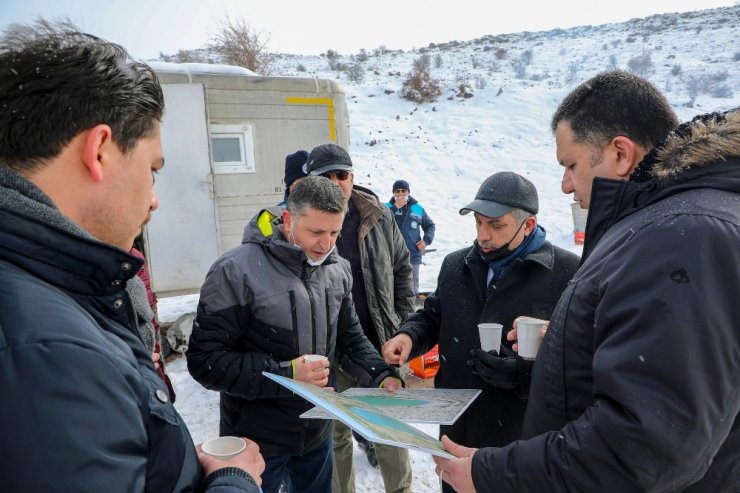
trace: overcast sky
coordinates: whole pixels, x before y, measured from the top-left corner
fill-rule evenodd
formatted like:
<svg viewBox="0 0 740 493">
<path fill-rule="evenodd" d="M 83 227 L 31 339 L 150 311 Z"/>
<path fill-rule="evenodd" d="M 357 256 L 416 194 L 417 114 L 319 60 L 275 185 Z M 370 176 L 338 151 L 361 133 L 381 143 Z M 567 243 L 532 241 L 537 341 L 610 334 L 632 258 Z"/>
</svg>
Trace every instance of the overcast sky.
<svg viewBox="0 0 740 493">
<path fill-rule="evenodd" d="M 575 0 L 547 1 L 512 0 L 505 3 L 491 0 L 374 0 L 370 2 L 351 0 L 340 1 L 312 0 L 3 0 L 0 9 L 0 29 L 12 22 L 30 22 L 40 15 L 50 19 L 65 15 L 82 29 L 123 45 L 135 56 L 144 59 L 157 58 L 160 52 L 173 54 L 180 49 L 191 49 L 204 46 L 225 18 L 242 19 L 256 31 L 269 38 L 268 51 L 298 54 L 320 54 L 330 48 L 342 54 L 357 53 L 362 47 L 369 51 L 382 45 L 390 49 L 410 49 L 453 40 L 465 41 L 485 35 L 620 22 L 657 13 L 691 11 L 737 4 L 737 0 Z"/>
</svg>

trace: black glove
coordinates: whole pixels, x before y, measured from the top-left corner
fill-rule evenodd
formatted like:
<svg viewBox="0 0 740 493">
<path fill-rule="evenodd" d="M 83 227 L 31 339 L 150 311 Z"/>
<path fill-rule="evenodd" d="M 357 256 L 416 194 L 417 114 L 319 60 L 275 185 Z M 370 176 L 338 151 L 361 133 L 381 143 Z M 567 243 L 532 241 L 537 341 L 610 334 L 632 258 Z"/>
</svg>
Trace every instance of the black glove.
<svg viewBox="0 0 740 493">
<path fill-rule="evenodd" d="M 516 353 L 506 346 L 502 345 L 501 357 L 496 351 L 491 351 L 487 352 L 481 349 L 475 349 L 471 350 L 470 355 L 473 359 L 467 361 L 467 365 L 472 368 L 474 374 L 479 375 L 483 381 L 492 386 L 503 389 L 514 389 L 518 387 L 520 383 L 517 359 Z"/>
</svg>

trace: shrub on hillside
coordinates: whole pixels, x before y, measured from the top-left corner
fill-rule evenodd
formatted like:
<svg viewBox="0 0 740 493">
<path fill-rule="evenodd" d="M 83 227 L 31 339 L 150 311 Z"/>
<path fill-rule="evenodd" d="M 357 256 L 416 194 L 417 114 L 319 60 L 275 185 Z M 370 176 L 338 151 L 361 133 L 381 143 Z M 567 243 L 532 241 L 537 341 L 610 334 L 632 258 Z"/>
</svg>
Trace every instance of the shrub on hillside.
<svg viewBox="0 0 740 493">
<path fill-rule="evenodd" d="M 403 83 L 401 93 L 401 97 L 407 100 L 415 102 L 420 104 L 426 102 L 433 102 L 442 92 L 438 81 L 432 78 L 429 72 L 429 55 L 425 55 L 414 61 L 414 68 L 407 79 Z"/>
<path fill-rule="evenodd" d="M 502 48 L 497 48 L 494 55 L 495 56 L 496 60 L 504 60 L 508 58 L 508 53 L 506 49 Z"/>
<path fill-rule="evenodd" d="M 361 51 L 356 55 L 354 57 L 355 60 L 359 62 L 364 62 L 368 60 L 369 56 L 364 48 L 359 50 Z"/>
<path fill-rule="evenodd" d="M 644 50 L 642 54 L 632 58 L 628 62 L 628 67 L 633 74 L 644 77 L 655 72 L 655 67 L 652 58 L 650 50 Z"/>
<path fill-rule="evenodd" d="M 413 66 L 415 71 L 429 71 L 431 64 L 431 59 L 428 54 L 424 54 L 413 61 Z"/>
<path fill-rule="evenodd" d="M 344 67 L 344 72 L 346 73 L 348 80 L 355 83 L 359 83 L 363 81 L 365 76 L 365 69 L 361 63 L 355 63 L 355 64 Z"/>
<path fill-rule="evenodd" d="M 609 62 L 608 69 L 610 70 L 614 70 L 618 68 L 618 60 L 616 55 L 612 53 L 609 57 Z"/>
<path fill-rule="evenodd" d="M 727 82 L 729 75 L 727 71 L 714 73 L 694 75 L 693 73 L 684 78 L 685 83 L 689 94 L 690 100 L 686 105 L 692 108 L 696 99 L 700 94 L 707 94 L 713 97 L 720 98 L 729 98 L 733 97 L 733 90 Z"/>
<path fill-rule="evenodd" d="M 520 57 L 522 60 L 526 65 L 530 65 L 532 63 L 533 57 L 533 51 L 530 49 L 523 51 Z"/>
<path fill-rule="evenodd" d="M 487 85 L 487 80 L 483 76 L 479 75 L 475 77 L 475 87 L 478 89 L 485 89 Z"/>
<path fill-rule="evenodd" d="M 326 57 L 331 70 L 341 70 L 341 67 L 337 67 L 340 65 L 340 56 L 338 52 L 332 49 L 328 49 L 326 53 Z"/>
<path fill-rule="evenodd" d="M 527 63 L 521 56 L 511 60 L 511 65 L 514 72 L 516 78 L 520 79 L 524 79 L 526 77 L 526 73 Z"/>
<path fill-rule="evenodd" d="M 438 53 L 435 57 L 435 68 L 441 68 L 443 65 L 443 60 L 442 55 Z"/>
</svg>

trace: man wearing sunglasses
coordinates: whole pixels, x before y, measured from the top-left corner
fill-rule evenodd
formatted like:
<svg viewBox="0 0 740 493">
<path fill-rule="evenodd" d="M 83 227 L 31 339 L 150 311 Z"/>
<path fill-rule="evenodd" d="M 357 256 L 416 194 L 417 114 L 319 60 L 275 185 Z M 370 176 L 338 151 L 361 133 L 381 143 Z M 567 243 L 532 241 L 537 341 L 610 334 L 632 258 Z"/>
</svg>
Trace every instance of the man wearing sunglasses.
<svg viewBox="0 0 740 493">
<path fill-rule="evenodd" d="M 310 153 L 307 164 L 307 174 L 322 176 L 335 182 L 341 189 L 348 203 L 348 211 L 344 220 L 340 236 L 336 244 L 339 254 L 350 262 L 353 279 L 352 296 L 364 333 L 378 350 L 392 336 L 401 322 L 413 312 L 415 294 L 413 289 L 409 253 L 401 233 L 388 208 L 369 190 L 354 184 L 353 163 L 347 151 L 339 145 L 329 143 L 317 146 Z M 386 492 L 411 493 L 411 469 L 407 449 L 374 444 Z M 333 493 L 355 493 L 352 456 L 352 430 L 335 420 Z M 357 385 L 356 381 L 337 367 L 337 387 L 340 392 Z"/>
</svg>

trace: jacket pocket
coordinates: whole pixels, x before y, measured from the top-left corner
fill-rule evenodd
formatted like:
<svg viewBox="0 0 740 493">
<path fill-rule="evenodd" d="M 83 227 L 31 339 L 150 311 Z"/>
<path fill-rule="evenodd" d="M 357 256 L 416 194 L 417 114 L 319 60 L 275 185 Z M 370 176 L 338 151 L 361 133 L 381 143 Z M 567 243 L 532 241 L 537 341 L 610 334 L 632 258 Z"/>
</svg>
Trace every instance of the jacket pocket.
<svg viewBox="0 0 740 493">
<path fill-rule="evenodd" d="M 176 484 L 182 472 L 186 450 L 186 445 L 183 439 L 183 428 L 184 424 L 170 401 L 166 390 L 158 387 L 154 388 L 149 387 L 147 426 L 149 437 L 149 448 L 147 462 L 147 491 L 164 491 L 171 490 L 172 485 Z"/>
</svg>

